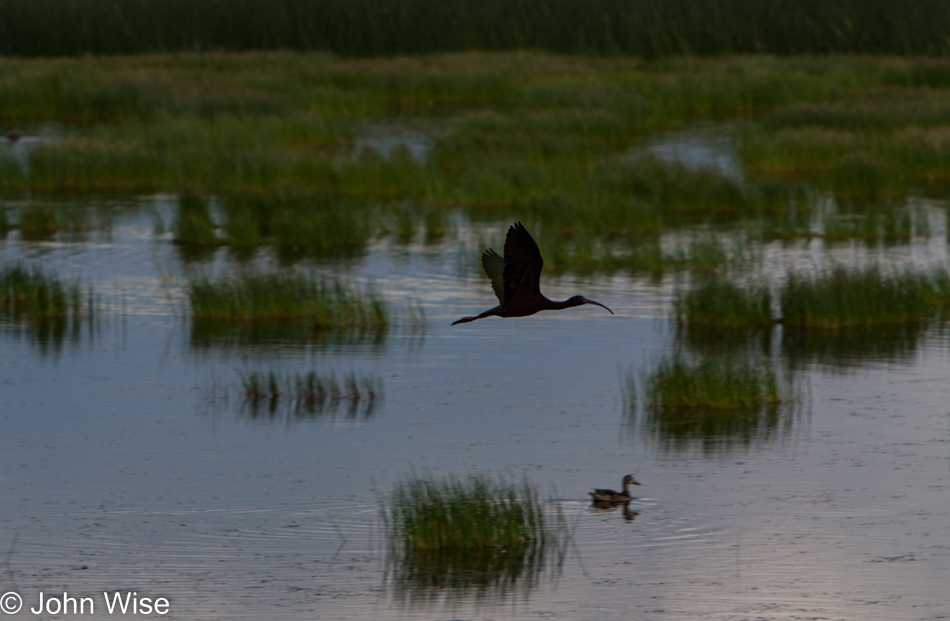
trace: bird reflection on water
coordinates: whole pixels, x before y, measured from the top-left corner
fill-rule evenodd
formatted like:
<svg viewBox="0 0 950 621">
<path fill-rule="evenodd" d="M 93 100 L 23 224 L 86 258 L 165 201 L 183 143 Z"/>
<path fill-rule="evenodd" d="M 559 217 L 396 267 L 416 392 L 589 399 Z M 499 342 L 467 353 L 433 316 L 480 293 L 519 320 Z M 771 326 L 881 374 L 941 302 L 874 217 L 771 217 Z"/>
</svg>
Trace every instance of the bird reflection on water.
<svg viewBox="0 0 950 621">
<path fill-rule="evenodd" d="M 591 506 L 592 513 L 606 513 L 616 511 L 619 507 L 622 511 L 623 519 L 628 522 L 632 522 L 641 513 L 630 508 L 631 501 L 614 502 L 606 501 L 601 501 L 593 500 Z"/>
</svg>

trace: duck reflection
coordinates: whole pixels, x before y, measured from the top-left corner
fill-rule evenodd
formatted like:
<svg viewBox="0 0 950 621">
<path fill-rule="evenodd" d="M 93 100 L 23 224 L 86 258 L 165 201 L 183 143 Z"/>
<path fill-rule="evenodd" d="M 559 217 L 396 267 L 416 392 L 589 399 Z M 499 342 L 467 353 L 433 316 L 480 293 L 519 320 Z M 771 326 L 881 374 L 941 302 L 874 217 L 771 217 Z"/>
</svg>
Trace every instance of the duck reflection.
<svg viewBox="0 0 950 621">
<path fill-rule="evenodd" d="M 593 513 L 607 513 L 615 511 L 620 508 L 623 519 L 628 522 L 632 522 L 641 512 L 631 509 L 631 500 L 621 501 L 613 501 L 593 500 L 590 506 Z"/>
</svg>

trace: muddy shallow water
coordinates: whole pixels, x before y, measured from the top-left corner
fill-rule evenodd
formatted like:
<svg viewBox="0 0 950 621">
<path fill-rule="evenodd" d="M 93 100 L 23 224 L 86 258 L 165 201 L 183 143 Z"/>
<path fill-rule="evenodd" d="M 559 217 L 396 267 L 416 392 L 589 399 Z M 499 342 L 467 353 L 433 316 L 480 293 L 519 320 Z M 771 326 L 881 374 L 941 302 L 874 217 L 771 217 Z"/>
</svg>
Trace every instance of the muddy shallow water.
<svg viewBox="0 0 950 621">
<path fill-rule="evenodd" d="M 111 233 L 41 242 L 21 242 L 13 232 L 0 246 L 2 261 L 24 260 L 93 285 L 107 308 L 100 325 L 71 342 L 44 343 L 11 325 L 0 330 L 0 592 L 19 591 L 26 605 L 17 618 L 32 618 L 39 593 L 95 597 L 97 618 L 107 618 L 101 592 L 120 590 L 171 600 L 169 618 L 186 619 L 937 619 L 950 616 L 950 349 L 942 329 L 915 334 L 900 347 L 853 349 L 843 356 L 818 350 L 803 358 L 794 373 L 804 401 L 780 428 L 746 438 L 669 442 L 625 410 L 621 378 L 625 369 L 648 370 L 675 342 L 668 316 L 676 274 L 657 281 L 625 276 L 545 277 L 541 287 L 554 300 L 580 293 L 611 306 L 616 316 L 592 306 L 516 320 L 490 319 L 453 327 L 450 321 L 495 305 L 487 279 L 474 270 L 480 239 L 499 247 L 507 223 L 473 226 L 458 218 L 458 234 L 432 245 L 375 239 L 363 257 L 301 266 L 370 283 L 396 304 L 417 299 L 427 312 L 425 332 L 398 330 L 376 342 L 200 339 L 184 316 L 183 273 L 197 270 L 226 271 L 234 267 L 224 249 L 200 264 L 183 264 L 168 236 L 155 236 L 149 214 L 165 208 L 161 197 L 112 206 Z M 381 542 L 377 497 L 410 471 L 463 474 L 476 470 L 527 476 L 560 501 L 576 537 L 559 570 L 550 568 L 508 589 L 439 591 L 396 579 Z M 384 385 L 384 400 L 370 411 L 351 413 L 342 408 L 302 417 L 287 409 L 254 412 L 238 397 L 239 373 L 247 370 L 311 371 L 376 373 Z M 629 471 L 643 483 L 628 512 L 591 509 L 585 493 L 591 487 L 616 487 Z M 808 264 L 823 254 L 810 242 L 795 247 L 766 245 L 764 265 Z M 943 239 L 886 252 L 914 263 L 942 262 L 947 254 Z M 853 247 L 841 253 L 862 257 L 870 251 Z M 255 263 L 274 262 L 265 251 Z"/>
</svg>

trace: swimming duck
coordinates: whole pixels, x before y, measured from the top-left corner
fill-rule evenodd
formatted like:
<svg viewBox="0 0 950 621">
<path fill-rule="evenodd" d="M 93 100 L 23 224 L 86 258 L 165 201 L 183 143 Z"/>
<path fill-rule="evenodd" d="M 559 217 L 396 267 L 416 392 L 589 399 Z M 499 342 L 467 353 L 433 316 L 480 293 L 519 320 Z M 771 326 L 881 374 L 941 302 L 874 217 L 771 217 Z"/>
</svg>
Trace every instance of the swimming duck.
<svg viewBox="0 0 950 621">
<path fill-rule="evenodd" d="M 595 489 L 589 493 L 594 502 L 605 502 L 616 503 L 629 501 L 632 497 L 629 488 L 630 485 L 641 485 L 634 479 L 633 475 L 626 475 L 623 479 L 623 492 L 618 492 L 608 489 Z"/>
</svg>

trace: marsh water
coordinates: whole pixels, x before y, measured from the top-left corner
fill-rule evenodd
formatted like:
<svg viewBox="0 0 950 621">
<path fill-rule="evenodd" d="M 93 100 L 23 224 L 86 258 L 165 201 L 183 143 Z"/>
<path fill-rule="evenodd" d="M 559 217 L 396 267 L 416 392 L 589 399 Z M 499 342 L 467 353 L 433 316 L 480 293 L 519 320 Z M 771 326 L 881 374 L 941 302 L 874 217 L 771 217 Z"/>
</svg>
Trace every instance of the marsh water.
<svg viewBox="0 0 950 621">
<path fill-rule="evenodd" d="M 476 259 L 485 243 L 500 250 L 509 221 L 474 223 L 456 212 L 441 239 L 377 235 L 357 257 L 302 260 L 288 266 L 266 248 L 238 258 L 223 247 L 195 256 L 174 245 L 167 230 L 175 197 L 149 196 L 61 205 L 63 209 L 92 210 L 101 226 L 89 232 L 26 242 L 14 231 L 0 245 L 0 260 L 41 266 L 95 288 L 102 308 L 97 320 L 66 335 L 43 333 L 10 323 L 0 331 L 0 591 L 19 591 L 26 605 L 16 618 L 65 618 L 71 615 L 28 612 L 41 594 L 95 597 L 96 617 L 107 618 L 101 593 L 115 591 L 171 601 L 169 618 L 188 619 L 934 619 L 950 617 L 950 343 L 940 326 L 793 342 L 777 330 L 761 349 L 789 368 L 799 399 L 781 418 L 691 432 L 652 423 L 624 386 L 624 376 L 641 377 L 681 343 L 670 321 L 672 297 L 688 275 L 544 275 L 541 288 L 554 300 L 579 293 L 609 305 L 616 316 L 592 306 L 510 320 L 492 318 L 455 327 L 450 322 L 496 304 Z M 528 478 L 563 508 L 574 542 L 557 565 L 500 579 L 460 572 L 451 583 L 409 579 L 387 560 L 378 505 L 395 483 L 412 472 L 441 476 L 474 471 Z M 277 268 L 329 275 L 372 286 L 398 309 L 417 303 L 425 312 L 424 326 L 403 323 L 377 338 L 324 338 L 313 335 L 206 334 L 189 322 L 184 286 L 188 274 Z M 370 374 L 380 379 L 384 397 L 372 406 L 303 411 L 285 404 L 251 406 L 240 397 L 240 374 L 256 371 Z M 946 237 L 937 233 L 904 246 L 825 245 L 819 240 L 761 243 L 761 269 L 780 278 L 787 269 L 813 269 L 832 260 L 922 265 L 946 263 Z M 586 493 L 592 487 L 617 487 L 628 472 L 643 483 L 629 508 L 592 508 Z M 656 151 L 697 153 L 710 166 L 732 170 L 730 161 L 705 154 L 722 139 L 697 138 Z M 922 205 L 933 231 L 946 231 L 942 205 Z"/>
</svg>

